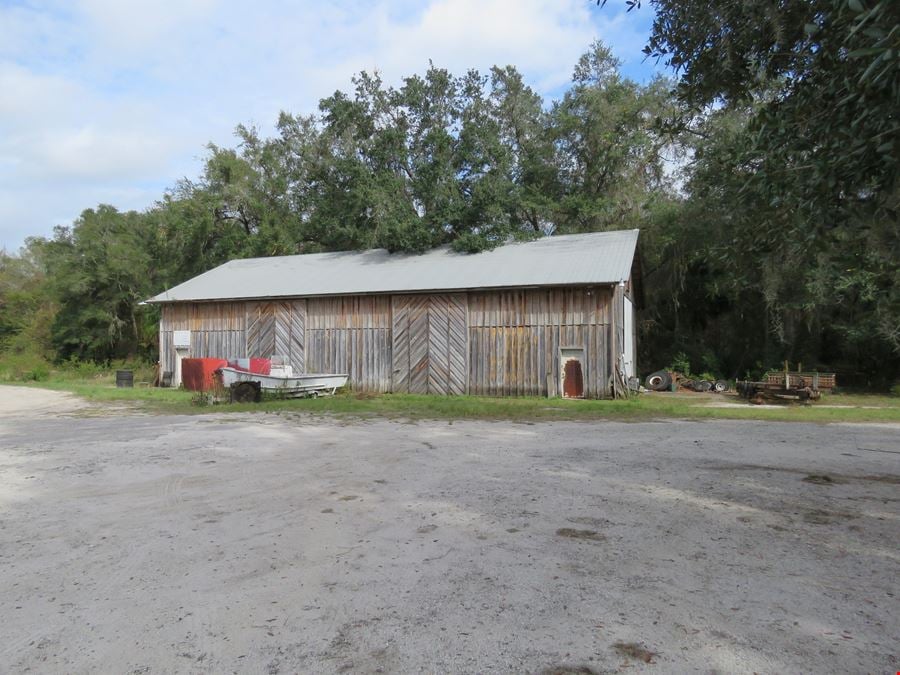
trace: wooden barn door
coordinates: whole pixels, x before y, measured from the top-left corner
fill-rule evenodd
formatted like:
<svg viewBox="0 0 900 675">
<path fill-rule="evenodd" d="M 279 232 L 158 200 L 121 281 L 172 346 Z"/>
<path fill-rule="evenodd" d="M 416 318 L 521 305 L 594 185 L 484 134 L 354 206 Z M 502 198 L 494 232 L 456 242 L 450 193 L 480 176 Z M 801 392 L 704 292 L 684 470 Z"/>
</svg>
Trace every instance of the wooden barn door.
<svg viewBox="0 0 900 675">
<path fill-rule="evenodd" d="M 392 296 L 392 392 L 431 394 L 466 394 L 468 369 L 467 320 L 467 300 L 465 294 L 442 294 L 438 295 L 422 295 Z"/>
<path fill-rule="evenodd" d="M 274 353 L 275 345 L 275 315 L 273 303 L 260 302 L 247 304 L 247 358 L 268 358 Z"/>
<path fill-rule="evenodd" d="M 269 302 L 247 303 L 247 358 L 269 358 L 274 355 L 287 356 L 295 372 L 302 373 L 305 368 L 305 329 L 306 301 L 302 300 Z"/>
</svg>

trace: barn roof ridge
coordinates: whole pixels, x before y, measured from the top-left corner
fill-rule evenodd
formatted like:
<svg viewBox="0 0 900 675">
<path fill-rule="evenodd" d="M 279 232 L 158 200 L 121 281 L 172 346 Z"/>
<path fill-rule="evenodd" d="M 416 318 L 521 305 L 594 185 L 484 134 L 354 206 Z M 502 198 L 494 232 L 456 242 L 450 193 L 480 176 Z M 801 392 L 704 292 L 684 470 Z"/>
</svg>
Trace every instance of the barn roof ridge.
<svg viewBox="0 0 900 675">
<path fill-rule="evenodd" d="M 258 299 L 267 298 L 467 290 L 487 288 L 613 284 L 628 280 L 640 230 L 635 229 L 590 233 L 547 236 L 533 240 L 512 242 L 487 251 L 470 254 L 455 252 L 447 245 L 421 253 L 391 253 L 384 249 L 332 252 L 231 260 L 148 299 L 148 303 Z"/>
</svg>

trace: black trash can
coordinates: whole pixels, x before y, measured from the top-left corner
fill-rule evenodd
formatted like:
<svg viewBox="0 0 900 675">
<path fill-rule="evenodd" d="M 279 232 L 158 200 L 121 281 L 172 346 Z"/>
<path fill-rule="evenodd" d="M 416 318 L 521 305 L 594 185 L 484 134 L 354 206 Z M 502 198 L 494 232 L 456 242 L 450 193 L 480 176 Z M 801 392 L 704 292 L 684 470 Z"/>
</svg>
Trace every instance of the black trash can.
<svg viewBox="0 0 900 675">
<path fill-rule="evenodd" d="M 119 388 L 129 388 L 133 387 L 133 371 L 127 370 L 116 370 L 116 386 Z"/>
</svg>

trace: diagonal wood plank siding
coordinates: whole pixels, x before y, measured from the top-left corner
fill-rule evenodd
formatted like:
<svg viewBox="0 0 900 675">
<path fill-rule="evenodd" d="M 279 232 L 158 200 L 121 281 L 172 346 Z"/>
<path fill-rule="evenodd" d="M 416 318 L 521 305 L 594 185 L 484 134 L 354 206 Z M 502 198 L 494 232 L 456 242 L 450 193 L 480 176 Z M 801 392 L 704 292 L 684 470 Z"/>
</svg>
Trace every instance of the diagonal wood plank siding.
<svg viewBox="0 0 900 675">
<path fill-rule="evenodd" d="M 590 397 L 608 397 L 613 365 L 621 346 L 621 311 L 614 311 L 614 297 L 621 302 L 621 291 L 608 287 L 583 288 L 523 289 L 445 294 L 334 297 L 224 303 L 191 303 L 163 305 L 160 329 L 160 358 L 164 370 L 174 370 L 173 330 L 192 331 L 191 356 L 233 357 L 287 355 L 296 372 L 347 372 L 353 388 L 360 391 L 490 395 L 495 396 L 559 395 L 560 348 L 584 349 L 584 393 Z"/>
<path fill-rule="evenodd" d="M 462 394 L 466 392 L 468 355 L 466 322 L 467 310 L 466 294 L 435 294 L 392 296 L 393 327 L 392 384 L 394 392 L 445 394 Z"/>
<path fill-rule="evenodd" d="M 290 362 L 295 372 L 301 373 L 305 371 L 305 334 L 306 312 L 307 301 L 304 298 L 299 300 L 295 300 L 290 303 L 290 319 L 289 317 L 290 331 L 288 341 L 288 354 L 290 358 Z"/>
<path fill-rule="evenodd" d="M 423 394 L 428 393 L 428 319 L 429 297 L 423 294 L 422 296 L 409 296 L 409 393 Z"/>
<path fill-rule="evenodd" d="M 427 335 L 427 375 L 428 393 L 447 394 L 449 389 L 449 302 L 446 295 L 431 295 L 429 299 Z"/>
<path fill-rule="evenodd" d="M 466 294 L 453 294 L 448 296 L 448 371 L 447 394 L 461 395 L 468 392 L 468 368 L 469 356 L 468 333 L 468 299 Z"/>
<path fill-rule="evenodd" d="M 247 358 L 266 358 L 276 353 L 275 326 L 275 304 L 269 302 L 247 303 Z"/>
<path fill-rule="evenodd" d="M 400 296 L 394 295 L 392 299 L 391 313 L 392 317 L 392 377 L 391 392 L 409 392 L 410 363 L 409 342 L 409 296 Z"/>
</svg>

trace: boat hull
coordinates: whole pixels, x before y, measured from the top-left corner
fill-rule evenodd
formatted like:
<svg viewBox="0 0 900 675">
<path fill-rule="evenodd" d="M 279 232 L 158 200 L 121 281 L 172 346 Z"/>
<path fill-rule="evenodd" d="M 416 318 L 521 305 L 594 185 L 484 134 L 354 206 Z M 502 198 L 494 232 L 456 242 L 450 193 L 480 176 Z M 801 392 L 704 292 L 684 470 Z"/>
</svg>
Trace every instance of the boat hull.
<svg viewBox="0 0 900 675">
<path fill-rule="evenodd" d="M 231 387 L 243 382 L 249 382 L 258 383 L 261 390 L 267 392 L 279 392 L 285 394 L 301 395 L 311 393 L 332 393 L 347 383 L 349 376 L 345 374 L 308 374 L 286 377 L 259 374 L 228 367 L 223 367 L 216 371 L 220 373 L 222 385 L 226 387 Z"/>
</svg>

